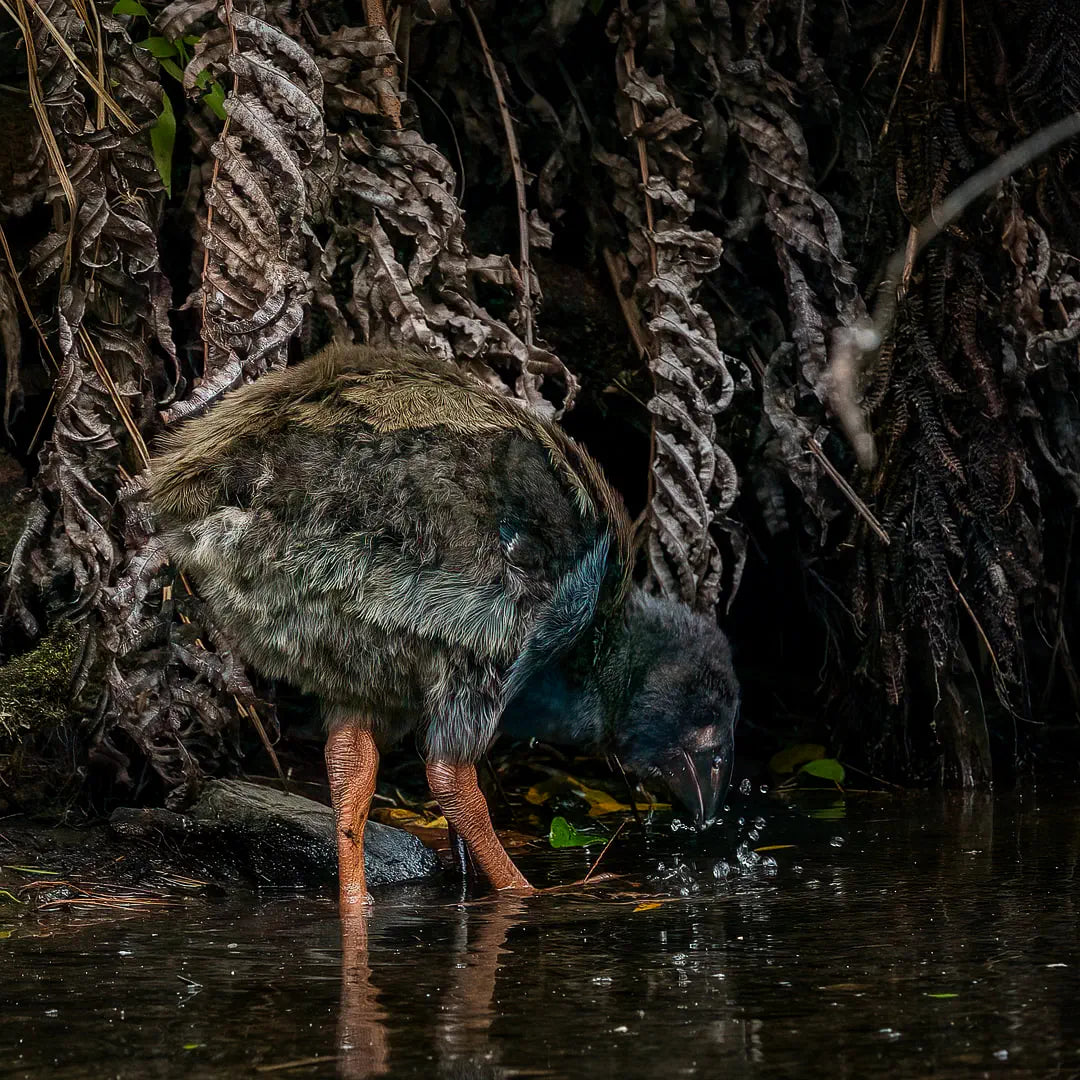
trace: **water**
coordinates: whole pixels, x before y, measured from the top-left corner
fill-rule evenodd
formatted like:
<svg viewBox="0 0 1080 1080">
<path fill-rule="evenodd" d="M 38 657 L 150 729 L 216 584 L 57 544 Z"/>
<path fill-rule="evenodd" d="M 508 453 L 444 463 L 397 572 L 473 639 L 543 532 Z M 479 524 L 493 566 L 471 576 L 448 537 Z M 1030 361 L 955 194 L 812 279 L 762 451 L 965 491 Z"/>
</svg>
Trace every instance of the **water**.
<svg viewBox="0 0 1080 1080">
<path fill-rule="evenodd" d="M 800 810 L 732 807 L 746 824 L 710 835 L 703 846 L 685 833 L 659 834 L 646 849 L 627 829 L 604 863 L 633 879 L 602 887 L 593 895 L 561 894 L 460 903 L 460 890 L 449 884 L 383 890 L 372 918 L 345 941 L 329 897 L 286 895 L 195 900 L 166 912 L 103 915 L 73 909 L 0 924 L 0 1075 L 22 1077 L 619 1077 L 1080 1077 L 1080 799 L 1024 798 L 922 797 L 823 806 L 815 818 Z M 581 851 L 524 856 L 520 864 L 537 881 L 579 877 L 590 858 Z M 768 852 L 735 851 L 749 827 L 760 833 L 759 846 L 795 844 Z"/>
</svg>

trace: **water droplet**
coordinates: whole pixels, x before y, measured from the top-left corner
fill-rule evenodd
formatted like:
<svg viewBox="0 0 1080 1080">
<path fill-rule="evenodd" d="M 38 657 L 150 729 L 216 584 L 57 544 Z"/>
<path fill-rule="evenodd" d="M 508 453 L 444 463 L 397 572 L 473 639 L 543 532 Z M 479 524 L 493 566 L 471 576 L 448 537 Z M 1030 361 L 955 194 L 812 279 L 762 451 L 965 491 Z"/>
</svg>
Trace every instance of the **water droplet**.
<svg viewBox="0 0 1080 1080">
<path fill-rule="evenodd" d="M 724 879 L 730 876 L 732 872 L 732 867 L 726 860 L 719 860 L 713 867 L 712 872 L 715 879 L 720 880 Z"/>
<path fill-rule="evenodd" d="M 736 859 L 739 865 L 745 869 L 750 869 L 760 865 L 761 857 L 757 853 L 751 850 L 748 844 L 743 843 L 738 846 L 736 853 Z"/>
<path fill-rule="evenodd" d="M 762 858 L 761 866 L 763 870 L 768 877 L 774 877 L 778 872 L 778 865 L 776 859 L 770 856 L 766 856 Z"/>
<path fill-rule="evenodd" d="M 769 788 L 767 784 L 762 784 L 759 788 L 759 792 L 764 795 L 769 793 Z"/>
<path fill-rule="evenodd" d="M 1008 1049 L 1000 1049 L 1002 1050 L 995 1051 L 993 1055 L 996 1059 L 1000 1061 L 1004 1061 L 1008 1060 L 1009 1054 Z"/>
<path fill-rule="evenodd" d="M 749 795 L 752 789 L 752 785 L 749 778 L 744 778 L 739 785 L 739 792 L 744 795 Z"/>
<path fill-rule="evenodd" d="M 829 841 L 831 847 L 840 848 L 844 846 L 845 840 L 842 836 L 834 836 Z"/>
</svg>

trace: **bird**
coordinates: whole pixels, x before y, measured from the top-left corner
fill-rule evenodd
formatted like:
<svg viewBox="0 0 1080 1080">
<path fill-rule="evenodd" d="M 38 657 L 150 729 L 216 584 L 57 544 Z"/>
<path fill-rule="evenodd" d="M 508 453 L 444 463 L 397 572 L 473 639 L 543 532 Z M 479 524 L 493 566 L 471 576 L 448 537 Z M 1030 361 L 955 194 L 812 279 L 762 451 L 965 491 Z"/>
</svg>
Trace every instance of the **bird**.
<svg viewBox="0 0 1080 1080">
<path fill-rule="evenodd" d="M 364 878 L 363 839 L 381 754 L 411 735 L 425 760 L 426 781 L 444 816 L 494 890 L 531 888 L 496 837 L 475 769 L 505 717 L 518 727 L 530 714 L 537 730 L 563 725 L 577 738 L 611 750 L 639 773 L 664 775 L 703 826 L 714 814 L 729 780 L 738 690 L 727 641 L 713 617 L 694 613 L 676 601 L 649 596 L 633 584 L 633 530 L 624 505 L 593 458 L 549 417 L 445 362 L 408 348 L 333 344 L 315 355 L 231 390 L 208 409 L 167 429 L 150 463 L 148 485 L 162 540 L 173 566 L 192 578 L 211 619 L 251 669 L 320 698 L 327 728 L 325 756 L 336 831 L 341 913 L 360 911 L 371 901 Z"/>
</svg>

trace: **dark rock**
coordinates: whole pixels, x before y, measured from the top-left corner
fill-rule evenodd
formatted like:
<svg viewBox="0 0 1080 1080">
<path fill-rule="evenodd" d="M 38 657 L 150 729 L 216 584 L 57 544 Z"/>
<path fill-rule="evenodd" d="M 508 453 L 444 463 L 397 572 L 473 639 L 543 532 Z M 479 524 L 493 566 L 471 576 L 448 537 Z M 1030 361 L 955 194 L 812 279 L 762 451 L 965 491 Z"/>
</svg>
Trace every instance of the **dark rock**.
<svg viewBox="0 0 1080 1080">
<path fill-rule="evenodd" d="M 219 877 L 245 876 L 264 886 L 307 886 L 329 884 L 336 880 L 336 850 L 332 810 L 300 795 L 288 795 L 268 787 L 235 780 L 220 780 L 207 783 L 199 800 L 186 815 L 160 809 L 118 808 L 110 818 L 110 827 L 120 838 L 154 842 L 174 850 L 178 863 L 188 872 Z M 430 876 L 437 869 L 436 855 L 409 832 L 370 821 L 365 831 L 365 863 L 368 885 L 375 886 Z"/>
</svg>

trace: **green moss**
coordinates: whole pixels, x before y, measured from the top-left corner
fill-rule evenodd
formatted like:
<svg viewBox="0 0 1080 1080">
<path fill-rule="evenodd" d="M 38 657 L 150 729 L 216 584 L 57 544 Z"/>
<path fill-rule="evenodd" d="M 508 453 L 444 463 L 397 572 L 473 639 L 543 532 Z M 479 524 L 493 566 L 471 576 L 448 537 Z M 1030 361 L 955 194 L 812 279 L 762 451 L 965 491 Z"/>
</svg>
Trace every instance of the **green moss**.
<svg viewBox="0 0 1080 1080">
<path fill-rule="evenodd" d="M 0 748 L 9 748 L 27 736 L 59 724 L 69 715 L 72 677 L 80 648 L 80 636 L 76 627 L 67 622 L 60 622 L 33 650 L 16 657 L 0 668 Z"/>
</svg>

